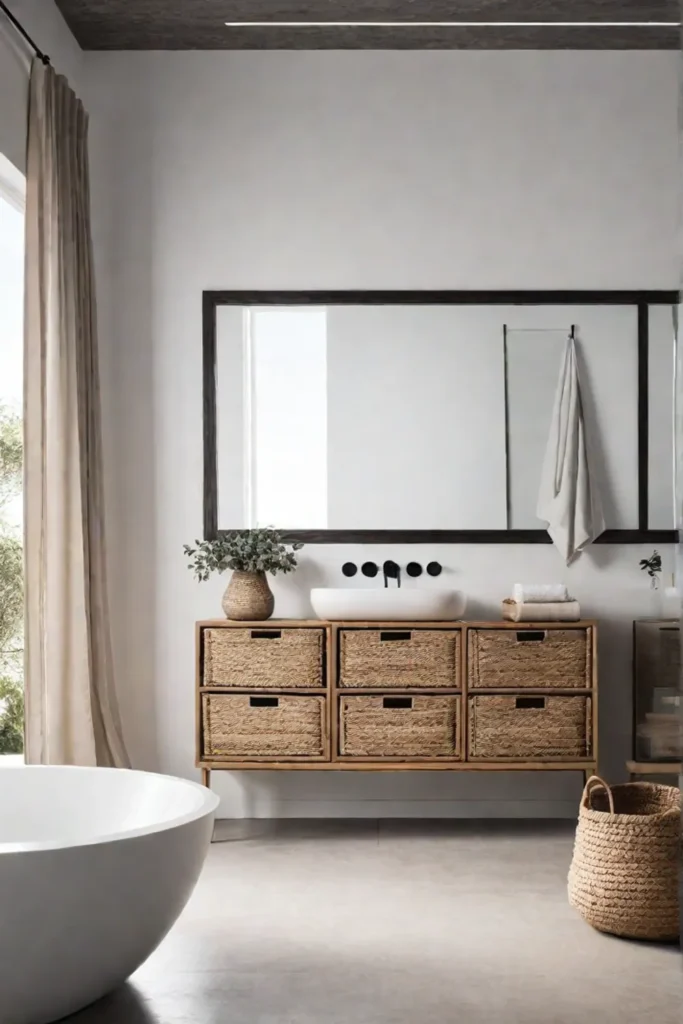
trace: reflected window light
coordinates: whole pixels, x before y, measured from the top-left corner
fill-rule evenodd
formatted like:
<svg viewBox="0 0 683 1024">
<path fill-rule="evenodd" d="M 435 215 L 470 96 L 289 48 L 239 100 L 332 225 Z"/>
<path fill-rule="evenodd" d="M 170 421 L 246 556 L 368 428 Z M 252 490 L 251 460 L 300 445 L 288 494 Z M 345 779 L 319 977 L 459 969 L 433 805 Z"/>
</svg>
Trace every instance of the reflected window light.
<svg viewBox="0 0 683 1024">
<path fill-rule="evenodd" d="M 245 435 L 245 463 L 247 467 L 245 500 L 248 527 L 274 526 L 285 529 L 326 528 L 328 523 L 327 478 L 327 313 L 326 307 L 253 307 L 244 311 Z"/>
</svg>

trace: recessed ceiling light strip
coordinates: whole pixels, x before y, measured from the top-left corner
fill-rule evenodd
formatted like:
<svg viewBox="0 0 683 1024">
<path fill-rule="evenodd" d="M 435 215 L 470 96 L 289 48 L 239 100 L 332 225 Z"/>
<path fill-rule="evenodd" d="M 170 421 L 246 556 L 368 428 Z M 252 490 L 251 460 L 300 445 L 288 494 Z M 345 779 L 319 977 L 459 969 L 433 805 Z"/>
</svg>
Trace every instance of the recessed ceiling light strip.
<svg viewBox="0 0 683 1024">
<path fill-rule="evenodd" d="M 630 21 L 594 22 L 511 22 L 413 21 L 325 21 L 321 22 L 305 21 L 243 21 L 224 23 L 228 28 L 286 28 L 291 29 L 330 28 L 397 28 L 402 29 L 429 28 L 475 28 L 480 29 L 493 28 L 556 28 L 571 29 L 575 28 L 606 29 L 623 28 L 646 29 L 679 28 L 680 22 L 634 22 Z"/>
</svg>

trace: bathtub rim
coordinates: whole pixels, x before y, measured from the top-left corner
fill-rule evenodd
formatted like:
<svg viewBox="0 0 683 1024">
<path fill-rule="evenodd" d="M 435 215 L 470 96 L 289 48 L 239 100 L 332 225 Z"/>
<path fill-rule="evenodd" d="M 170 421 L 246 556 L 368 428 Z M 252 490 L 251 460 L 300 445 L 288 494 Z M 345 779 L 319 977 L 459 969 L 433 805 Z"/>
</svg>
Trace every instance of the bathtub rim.
<svg viewBox="0 0 683 1024">
<path fill-rule="evenodd" d="M 0 842 L 0 857 L 13 854 L 67 850 L 122 842 L 177 829 L 215 814 L 220 802 L 219 796 L 211 790 L 197 782 L 176 776 L 133 769 L 123 769 L 106 767 L 59 765 L 15 765 L 0 766 L 0 787 L 6 773 L 19 771 L 73 773 L 119 773 L 156 778 L 188 787 L 201 794 L 203 798 L 201 807 L 158 823 L 133 829 L 114 831 L 68 841 L 55 839 L 21 842 Z"/>
</svg>

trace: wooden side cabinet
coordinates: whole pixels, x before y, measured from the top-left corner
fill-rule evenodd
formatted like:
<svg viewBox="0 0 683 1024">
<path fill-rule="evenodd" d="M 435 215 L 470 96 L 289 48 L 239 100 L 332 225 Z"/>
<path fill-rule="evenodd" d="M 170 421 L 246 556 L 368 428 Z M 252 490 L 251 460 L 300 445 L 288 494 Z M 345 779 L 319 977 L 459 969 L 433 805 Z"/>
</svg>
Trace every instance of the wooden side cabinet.
<svg viewBox="0 0 683 1024">
<path fill-rule="evenodd" d="M 369 771 L 434 770 L 482 771 L 577 770 L 587 775 L 597 770 L 597 625 L 593 622 L 564 623 L 454 622 L 330 622 L 291 620 L 239 623 L 223 619 L 196 624 L 196 727 L 197 763 L 208 786 L 212 770 L 358 770 Z"/>
</svg>

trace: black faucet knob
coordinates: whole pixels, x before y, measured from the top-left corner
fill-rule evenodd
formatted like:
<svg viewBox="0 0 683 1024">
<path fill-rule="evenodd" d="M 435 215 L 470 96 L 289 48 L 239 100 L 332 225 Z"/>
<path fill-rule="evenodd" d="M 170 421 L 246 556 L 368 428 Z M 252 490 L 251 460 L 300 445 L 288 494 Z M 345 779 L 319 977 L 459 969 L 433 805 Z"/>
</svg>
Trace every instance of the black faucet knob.
<svg viewBox="0 0 683 1024">
<path fill-rule="evenodd" d="M 416 562 L 411 562 L 407 564 L 406 571 L 409 576 L 415 578 L 419 577 L 422 573 L 422 565 Z"/>
<path fill-rule="evenodd" d="M 429 575 L 433 577 L 439 576 L 442 572 L 442 568 L 441 564 L 435 561 L 431 561 L 427 566 L 426 570 Z"/>
<path fill-rule="evenodd" d="M 379 570 L 378 566 L 373 562 L 364 562 L 361 568 L 361 571 L 363 575 L 370 578 L 374 578 L 378 574 Z"/>
<path fill-rule="evenodd" d="M 346 562 L 342 567 L 342 572 L 345 577 L 352 577 L 356 575 L 358 571 L 356 564 L 352 562 Z"/>
</svg>

